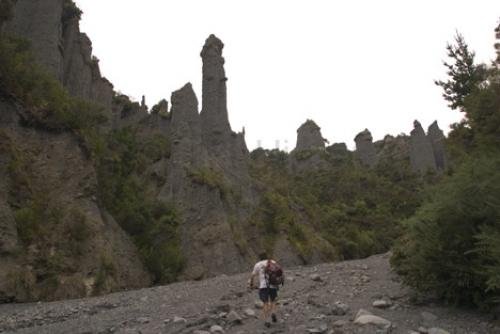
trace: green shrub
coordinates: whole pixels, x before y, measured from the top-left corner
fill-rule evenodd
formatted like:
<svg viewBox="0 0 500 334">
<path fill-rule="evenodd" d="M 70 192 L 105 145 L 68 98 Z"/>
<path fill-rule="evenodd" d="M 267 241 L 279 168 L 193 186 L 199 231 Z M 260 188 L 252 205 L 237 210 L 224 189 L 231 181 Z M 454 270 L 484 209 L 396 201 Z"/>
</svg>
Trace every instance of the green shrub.
<svg viewBox="0 0 500 334">
<path fill-rule="evenodd" d="M 194 183 L 207 186 L 211 189 L 218 190 L 222 199 L 225 199 L 231 192 L 225 180 L 223 175 L 219 172 L 207 167 L 201 167 L 197 169 L 188 169 L 187 173 L 191 179 Z"/>
<path fill-rule="evenodd" d="M 490 307 L 500 295 L 498 284 L 500 265 L 497 258 L 500 230 L 500 159 L 500 155 L 492 155 L 473 158 L 458 168 L 455 174 L 433 190 L 430 198 L 418 211 L 414 217 L 406 221 L 407 232 L 395 248 L 392 263 L 396 269 L 403 277 L 405 283 L 422 291 L 433 293 L 447 302 L 458 304 L 472 304 L 482 307 Z"/>
</svg>

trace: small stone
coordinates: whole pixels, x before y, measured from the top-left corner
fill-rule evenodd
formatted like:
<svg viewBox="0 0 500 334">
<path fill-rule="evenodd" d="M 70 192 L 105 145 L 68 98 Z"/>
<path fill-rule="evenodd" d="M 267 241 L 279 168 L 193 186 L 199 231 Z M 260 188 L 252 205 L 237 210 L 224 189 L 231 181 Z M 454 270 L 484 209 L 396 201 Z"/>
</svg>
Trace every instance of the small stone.
<svg viewBox="0 0 500 334">
<path fill-rule="evenodd" d="M 187 321 L 186 319 L 178 316 L 174 316 L 173 321 L 173 323 L 186 323 Z"/>
<path fill-rule="evenodd" d="M 429 325 L 427 324 L 431 324 L 437 320 L 438 320 L 438 317 L 430 312 L 425 311 L 421 313 L 421 317 L 424 324 Z"/>
<path fill-rule="evenodd" d="M 193 334 L 210 334 L 210 332 L 202 330 L 195 330 L 194 329 Z"/>
<path fill-rule="evenodd" d="M 339 320 L 335 321 L 332 325 L 335 327 L 343 327 L 348 324 L 348 321 L 344 320 Z"/>
<path fill-rule="evenodd" d="M 140 317 L 136 319 L 137 322 L 143 324 L 149 323 L 151 320 L 151 318 L 147 317 Z"/>
<path fill-rule="evenodd" d="M 244 310 L 244 314 L 249 317 L 254 317 L 256 316 L 256 312 L 253 309 L 247 308 Z"/>
<path fill-rule="evenodd" d="M 450 334 L 449 332 L 443 329 L 439 328 L 431 328 L 428 330 L 428 334 Z"/>
<path fill-rule="evenodd" d="M 370 324 L 381 327 L 385 327 L 387 328 L 391 326 L 391 322 L 384 318 L 373 315 L 366 314 L 360 316 L 356 318 L 354 322 L 355 324 L 364 325 Z"/>
<path fill-rule="evenodd" d="M 254 306 L 257 309 L 262 309 L 264 305 L 262 301 L 258 300 L 260 301 L 255 301 Z"/>
<path fill-rule="evenodd" d="M 334 315 L 342 316 L 348 313 L 350 309 L 348 305 L 342 302 L 338 301 L 336 302 L 335 302 L 332 308 L 331 313 Z"/>
<path fill-rule="evenodd" d="M 372 315 L 369 311 L 362 309 L 360 309 L 357 313 L 355 317 L 355 319 L 356 319 L 361 316 L 366 315 Z"/>
<path fill-rule="evenodd" d="M 224 333 L 224 329 L 221 326 L 217 325 L 212 325 L 210 328 L 210 333 Z"/>
<path fill-rule="evenodd" d="M 422 334 L 428 334 L 428 329 L 422 326 L 421 326 L 418 328 L 418 332 Z"/>
<path fill-rule="evenodd" d="M 388 301 L 384 300 L 377 300 L 372 303 L 373 308 L 374 307 L 379 308 L 387 308 L 393 305 L 392 304 L 392 303 Z"/>
<path fill-rule="evenodd" d="M 242 319 L 240 315 L 235 311 L 231 311 L 228 315 L 227 313 L 227 321 L 228 319 L 229 323 L 236 324 L 240 324 L 242 323 Z"/>
<path fill-rule="evenodd" d="M 320 275 L 318 274 L 312 274 L 308 277 L 313 281 L 317 282 L 321 282 L 323 281 Z"/>
</svg>

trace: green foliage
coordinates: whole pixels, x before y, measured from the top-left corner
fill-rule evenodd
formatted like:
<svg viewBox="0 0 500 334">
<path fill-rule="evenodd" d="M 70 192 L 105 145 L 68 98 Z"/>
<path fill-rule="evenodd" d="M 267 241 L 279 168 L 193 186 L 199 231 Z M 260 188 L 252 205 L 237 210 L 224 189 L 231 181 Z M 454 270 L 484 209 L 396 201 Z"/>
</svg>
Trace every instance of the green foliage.
<svg viewBox="0 0 500 334">
<path fill-rule="evenodd" d="M 231 191 L 224 178 L 221 172 L 215 170 L 211 168 L 205 167 L 201 167 L 197 169 L 188 168 L 187 172 L 192 181 L 197 184 L 207 186 L 211 189 L 218 190 L 222 199 L 227 198 Z"/>
<path fill-rule="evenodd" d="M 479 83 L 484 80 L 485 72 L 484 66 L 479 66 L 474 63 L 475 52 L 470 51 L 462 35 L 457 33 L 455 39 L 456 45 L 448 44 L 446 48 L 448 52 L 448 56 L 453 60 L 453 63 L 444 62 L 449 78 L 447 81 L 435 81 L 436 85 L 443 87 L 443 97 L 450 103 L 449 106 L 453 109 L 463 109 L 464 105 L 464 99 L 478 87 Z"/>
<path fill-rule="evenodd" d="M 430 191 L 431 196 L 412 218 L 406 221 L 407 233 L 395 248 L 392 264 L 403 277 L 406 283 L 420 290 L 434 293 L 448 302 L 458 304 L 474 304 L 480 306 L 488 306 L 500 295 L 500 290 L 496 284 L 500 270 L 500 264 L 495 256 L 498 250 L 500 227 L 500 155 L 476 157 L 461 165 L 455 174 Z"/>
<path fill-rule="evenodd" d="M 183 268 L 184 260 L 180 250 L 180 238 L 177 231 L 179 222 L 175 210 L 171 207 L 158 201 L 149 195 L 145 185 L 140 176 L 145 166 L 169 153 L 169 146 L 167 138 L 157 136 L 144 143 L 138 142 L 138 136 L 132 128 L 124 128 L 124 129 L 112 131 L 104 141 L 104 145 L 98 140 L 94 140 L 95 147 L 99 148 L 99 153 L 95 154 L 98 160 L 98 173 L 99 199 L 120 225 L 133 239 L 138 247 L 147 268 L 153 275 L 156 283 L 165 283 L 174 281 Z"/>
<path fill-rule="evenodd" d="M 98 294 L 107 291 L 107 285 L 109 280 L 114 277 L 116 273 L 116 269 L 114 264 L 109 257 L 105 254 L 101 254 L 99 267 L 97 273 L 95 277 L 94 286 L 94 294 Z"/>
<path fill-rule="evenodd" d="M 305 259 L 317 245 L 314 239 L 314 234 L 319 234 L 333 246 L 335 252 L 327 251 L 333 257 L 347 259 L 363 257 L 388 250 L 401 232 L 399 220 L 413 214 L 420 202 L 421 182 L 402 161 L 394 164 L 388 163 L 374 170 L 363 168 L 347 157 L 341 161 L 332 159 L 326 152 L 319 157 L 332 166 L 327 169 L 312 171 L 299 174 L 291 174 L 288 169 L 288 154 L 277 150 L 267 151 L 260 149 L 251 152 L 251 173 L 263 189 L 264 193 L 262 201 L 253 218 L 264 237 L 267 249 L 272 249 L 279 233 L 285 233 L 291 243 Z M 304 225 L 304 220 L 310 223 Z"/>
<path fill-rule="evenodd" d="M 93 127 L 105 121 L 102 110 L 98 107 L 80 99 L 71 97 L 61 84 L 46 71 L 36 64 L 32 55 L 30 45 L 26 40 L 2 36 L 0 36 L 0 93 L 13 96 L 20 100 L 29 112 L 29 116 L 25 117 L 26 121 L 52 130 L 64 130 L 68 129 L 79 130 Z"/>
<path fill-rule="evenodd" d="M 40 194 L 33 199 L 30 203 L 15 212 L 15 218 L 17 230 L 19 238 L 25 245 L 29 245 L 36 240 L 38 241 L 47 238 L 50 233 L 51 227 L 55 224 L 59 224 L 62 218 L 62 211 L 58 208 L 51 206 L 47 198 Z"/>
</svg>

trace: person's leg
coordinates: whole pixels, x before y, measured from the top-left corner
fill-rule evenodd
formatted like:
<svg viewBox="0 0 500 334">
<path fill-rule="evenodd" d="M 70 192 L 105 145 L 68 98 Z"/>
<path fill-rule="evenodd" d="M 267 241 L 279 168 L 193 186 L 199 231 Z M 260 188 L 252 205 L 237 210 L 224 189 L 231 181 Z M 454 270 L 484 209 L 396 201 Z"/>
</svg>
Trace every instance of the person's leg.
<svg viewBox="0 0 500 334">
<path fill-rule="evenodd" d="M 271 289 L 270 294 L 269 292 L 270 302 L 270 308 L 269 312 L 271 316 L 273 322 L 277 322 L 276 311 L 277 306 L 276 305 L 277 293 L 277 289 Z"/>
<path fill-rule="evenodd" d="M 263 303 L 262 315 L 262 319 L 265 323 L 267 327 L 269 324 L 268 320 L 270 315 L 271 308 L 269 292 L 269 289 L 264 288 L 259 290 L 259 295 L 260 299 Z"/>
</svg>

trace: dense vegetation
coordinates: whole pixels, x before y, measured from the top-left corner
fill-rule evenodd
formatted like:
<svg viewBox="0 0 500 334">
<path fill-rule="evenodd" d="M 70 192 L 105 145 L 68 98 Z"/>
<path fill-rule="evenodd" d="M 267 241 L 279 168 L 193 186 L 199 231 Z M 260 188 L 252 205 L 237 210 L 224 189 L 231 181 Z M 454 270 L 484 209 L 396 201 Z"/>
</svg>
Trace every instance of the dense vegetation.
<svg viewBox="0 0 500 334">
<path fill-rule="evenodd" d="M 392 264 L 403 277 L 405 283 L 422 291 L 434 294 L 449 303 L 475 305 L 486 309 L 500 303 L 500 119 L 500 72 L 497 64 L 490 65 L 474 63 L 474 53 L 469 50 L 462 37 L 458 36 L 455 45 L 447 46 L 452 64 L 446 63 L 449 80 L 436 82 L 443 88 L 445 98 L 453 109 L 459 109 L 465 116 L 462 122 L 454 125 L 448 140 L 457 159 L 455 168 L 446 179 L 429 191 L 429 196 L 414 216 L 404 222 L 405 232 L 395 249 Z"/>
<path fill-rule="evenodd" d="M 138 136 L 133 128 L 117 129 L 105 136 L 94 151 L 98 153 L 97 157 L 99 193 L 100 200 L 126 232 L 132 236 L 144 260 L 145 265 L 153 275 L 156 283 L 165 283 L 174 281 L 183 268 L 184 261 L 180 251 L 180 242 L 177 230 L 179 222 L 175 209 L 171 206 L 159 201 L 148 193 L 147 185 L 141 172 L 151 163 L 167 156 L 169 151 L 169 143 L 167 138 L 159 135 L 143 142 L 138 141 Z"/>
<path fill-rule="evenodd" d="M 260 149 L 252 152 L 252 174 L 263 186 L 264 196 L 258 211 L 258 221 L 264 234 L 268 236 L 268 249 L 272 249 L 278 231 L 285 231 L 290 240 L 305 257 L 310 253 L 311 239 L 308 234 L 315 233 L 320 235 L 330 243 L 334 250 L 327 256 L 333 259 L 350 259 L 363 257 L 388 250 L 401 231 L 399 224 L 400 220 L 413 214 L 420 201 L 420 188 L 424 182 L 420 178 L 410 172 L 406 161 L 407 175 L 401 176 L 405 169 L 398 165 L 382 165 L 374 170 L 361 166 L 351 154 L 347 154 L 339 160 L 324 151 L 305 151 L 289 154 L 277 150 L 267 151 Z M 289 169 L 289 159 L 297 159 L 298 154 L 301 161 L 318 154 L 329 167 L 300 173 L 292 173 Z M 307 231 L 304 226 L 312 226 L 313 230 Z M 306 220 L 311 224 L 303 224 Z"/>
</svg>

